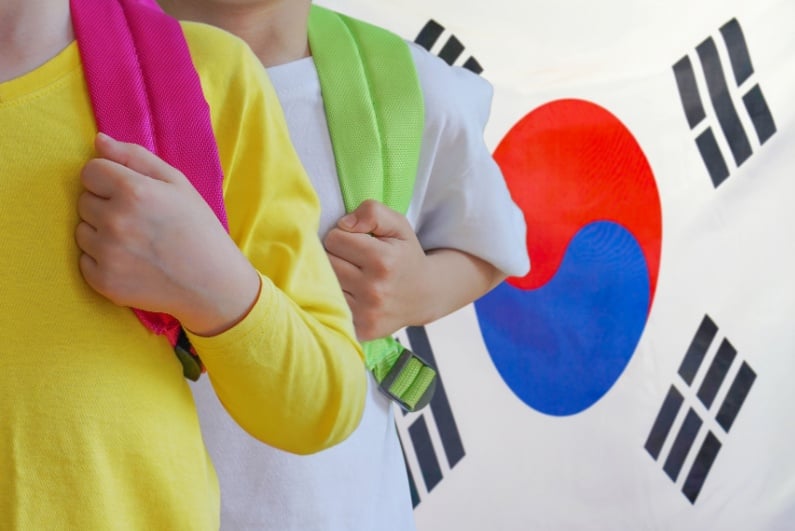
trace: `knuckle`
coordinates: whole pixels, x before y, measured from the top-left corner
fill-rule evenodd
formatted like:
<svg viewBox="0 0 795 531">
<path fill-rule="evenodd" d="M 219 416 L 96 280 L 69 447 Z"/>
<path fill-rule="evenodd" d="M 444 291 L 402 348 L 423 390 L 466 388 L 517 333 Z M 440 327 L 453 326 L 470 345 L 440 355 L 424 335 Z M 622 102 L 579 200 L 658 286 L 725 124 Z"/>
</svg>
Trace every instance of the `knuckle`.
<svg viewBox="0 0 795 531">
<path fill-rule="evenodd" d="M 323 241 L 324 245 L 327 249 L 331 249 L 335 248 L 338 244 L 340 237 L 339 233 L 342 232 L 337 229 L 332 228 L 326 235 Z"/>
<path fill-rule="evenodd" d="M 123 304 L 124 300 L 123 293 L 123 287 L 119 279 L 123 277 L 115 270 L 112 259 L 103 261 L 98 259 L 99 267 L 95 268 L 90 279 L 86 279 L 94 289 L 115 304 Z"/>
<path fill-rule="evenodd" d="M 79 217 L 84 220 L 86 215 L 89 211 L 89 201 L 90 199 L 88 193 L 82 192 L 78 198 L 77 208 Z"/>
<path fill-rule="evenodd" d="M 93 268 L 97 276 L 103 275 L 104 276 L 108 275 L 108 270 L 114 265 L 114 255 L 113 251 L 109 249 L 107 245 L 99 244 L 92 250 L 92 258 L 94 259 L 95 265 Z"/>
<path fill-rule="evenodd" d="M 366 305 L 366 309 L 363 313 L 368 319 L 373 320 L 377 318 L 377 315 L 381 308 L 385 306 L 388 299 L 387 290 L 381 284 L 373 284 L 366 292 L 365 297 Z"/>
<path fill-rule="evenodd" d="M 89 160 L 83 167 L 80 173 L 82 183 L 90 182 L 96 174 L 102 172 L 104 165 L 102 160 L 94 158 Z"/>
<path fill-rule="evenodd" d="M 125 179 L 123 183 L 127 198 L 133 206 L 144 204 L 147 202 L 149 194 L 149 188 L 146 184 L 146 181 L 141 179 Z"/>
<path fill-rule="evenodd" d="M 379 202 L 373 199 L 367 199 L 362 203 L 361 208 L 361 213 L 362 217 L 368 220 L 374 220 L 377 216 L 378 211 L 380 204 Z"/>
<path fill-rule="evenodd" d="M 152 212 L 155 207 L 155 203 L 152 191 L 148 185 L 148 183 L 135 180 L 128 180 L 123 183 L 123 193 L 115 205 L 115 208 L 109 216 L 114 219 L 114 223 L 120 224 L 122 229 L 129 229 L 134 227 L 137 221 L 144 220 L 148 212 Z"/>
<path fill-rule="evenodd" d="M 91 287 L 98 292 L 105 295 L 110 286 L 110 282 L 107 273 L 91 258 L 86 255 L 82 255 L 80 262 L 80 268 L 84 278 Z"/>
<path fill-rule="evenodd" d="M 372 266 L 373 273 L 378 280 L 384 281 L 389 279 L 393 274 L 397 266 L 397 262 L 395 258 L 389 255 L 380 254 L 377 259 L 373 261 Z"/>
<path fill-rule="evenodd" d="M 127 216 L 119 213 L 115 213 L 105 218 L 104 228 L 109 236 L 115 241 L 123 239 L 125 235 L 129 235 L 134 224 L 130 222 Z"/>
<path fill-rule="evenodd" d="M 123 145 L 128 152 L 129 156 L 134 157 L 138 159 L 149 156 L 151 153 L 149 150 L 141 145 L 133 143 L 124 143 Z"/>
<path fill-rule="evenodd" d="M 78 264 L 81 273 L 86 280 L 88 280 L 88 276 L 90 276 L 92 272 L 92 259 L 86 254 L 84 253 L 80 255 Z"/>
<path fill-rule="evenodd" d="M 75 240 L 77 244 L 79 249 L 84 249 L 86 246 L 89 234 L 88 231 L 93 229 L 91 229 L 86 222 L 81 221 L 77 226 L 75 230 Z"/>
<path fill-rule="evenodd" d="M 177 183 L 182 186 L 187 186 L 191 190 L 195 191 L 195 187 L 192 186 L 190 182 L 186 175 L 181 171 L 169 165 L 167 165 L 163 171 L 169 175 L 171 180 Z"/>
</svg>

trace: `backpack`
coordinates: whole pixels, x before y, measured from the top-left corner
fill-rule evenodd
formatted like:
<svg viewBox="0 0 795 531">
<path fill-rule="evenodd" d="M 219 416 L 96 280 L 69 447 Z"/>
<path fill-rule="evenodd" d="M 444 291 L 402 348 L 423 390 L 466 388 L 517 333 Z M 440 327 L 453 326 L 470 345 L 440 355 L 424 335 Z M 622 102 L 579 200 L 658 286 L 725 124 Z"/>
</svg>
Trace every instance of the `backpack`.
<svg viewBox="0 0 795 531">
<path fill-rule="evenodd" d="M 142 145 L 185 174 L 228 230 L 222 192 L 223 175 L 210 119 L 210 113 L 179 22 L 164 13 L 153 0 L 69 0 L 73 24 L 98 129 L 118 140 Z M 410 202 L 422 133 L 422 98 L 407 45 L 402 39 L 380 28 L 313 6 L 310 18 L 310 42 L 324 41 L 315 57 L 318 67 L 346 210 L 351 211 L 366 198 L 378 199 L 404 214 Z M 405 409 L 416 410 L 428 403 L 435 387 L 436 373 L 430 366 L 390 337 L 364 344 L 367 365 L 379 383 L 379 387 Z M 178 321 L 173 316 L 133 309 L 143 326 L 168 339 L 181 363 L 185 377 L 196 381 L 204 370 Z M 371 96 L 354 105 L 350 100 L 342 101 L 330 87 L 341 83 L 357 82 L 360 93 Z M 361 55 L 362 61 L 346 61 L 346 71 L 333 56 L 338 53 Z M 360 41 L 378 52 L 369 56 L 361 53 Z M 394 63 L 400 66 L 397 71 L 406 75 L 407 82 L 394 75 Z M 352 38 L 339 39 L 340 28 Z M 346 119 L 353 119 L 356 127 L 346 127 Z M 382 57 L 391 58 L 388 64 L 379 63 Z"/>
</svg>

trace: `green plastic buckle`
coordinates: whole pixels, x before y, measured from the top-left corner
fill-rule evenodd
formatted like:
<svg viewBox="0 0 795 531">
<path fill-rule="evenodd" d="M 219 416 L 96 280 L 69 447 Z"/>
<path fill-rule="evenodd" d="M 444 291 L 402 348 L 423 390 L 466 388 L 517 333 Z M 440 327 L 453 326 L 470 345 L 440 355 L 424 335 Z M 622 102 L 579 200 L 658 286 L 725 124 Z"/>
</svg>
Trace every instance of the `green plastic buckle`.
<svg viewBox="0 0 795 531">
<path fill-rule="evenodd" d="M 174 348 L 175 354 L 183 368 L 183 373 L 184 377 L 192 381 L 198 381 L 202 373 L 202 363 L 189 341 L 184 329 L 180 329 L 180 333 L 176 344 Z"/>
<path fill-rule="evenodd" d="M 426 406 L 431 400 L 435 391 L 438 377 L 435 369 L 426 361 L 410 350 L 404 348 L 396 362 L 385 376 L 379 383 L 379 389 L 398 404 L 403 409 L 408 412 L 415 412 Z"/>
</svg>

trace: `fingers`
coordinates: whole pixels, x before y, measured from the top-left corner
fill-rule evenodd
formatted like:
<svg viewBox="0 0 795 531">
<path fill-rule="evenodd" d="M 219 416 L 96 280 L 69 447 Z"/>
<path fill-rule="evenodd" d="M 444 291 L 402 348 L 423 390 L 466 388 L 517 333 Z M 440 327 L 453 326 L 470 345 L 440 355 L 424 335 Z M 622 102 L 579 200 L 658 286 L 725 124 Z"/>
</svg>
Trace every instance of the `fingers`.
<svg viewBox="0 0 795 531">
<path fill-rule="evenodd" d="M 81 220 L 86 222 L 94 228 L 98 227 L 102 224 L 102 220 L 105 218 L 104 211 L 108 203 L 108 199 L 99 196 L 91 192 L 87 191 L 78 196 L 78 214 Z"/>
<path fill-rule="evenodd" d="M 356 288 L 360 283 L 363 275 L 361 269 L 354 264 L 348 261 L 330 254 L 328 256 L 330 263 L 343 291 L 355 296 Z"/>
<path fill-rule="evenodd" d="M 118 191 L 121 185 L 125 184 L 130 180 L 130 176 L 125 174 L 131 171 L 114 162 L 104 159 L 91 159 L 83 168 L 81 174 L 81 182 L 86 190 L 99 198 L 108 199 L 112 198 Z"/>
<path fill-rule="evenodd" d="M 146 205 L 146 199 L 152 195 L 145 185 L 147 180 L 150 186 L 154 182 L 139 175 L 119 175 L 132 170 L 104 160 L 95 159 L 96 164 L 91 164 L 84 168 L 83 179 L 86 184 L 86 190 L 78 197 L 77 212 L 81 221 L 87 224 L 99 234 L 107 238 L 126 238 L 133 234 L 141 219 L 139 213 L 151 211 Z M 103 163 L 114 164 L 115 168 L 95 170 L 96 166 Z M 95 192 L 107 195 L 103 198 Z"/>
<path fill-rule="evenodd" d="M 101 241 L 96 229 L 86 222 L 80 222 L 75 231 L 75 239 L 79 249 L 86 255 L 88 255 L 92 260 L 94 267 L 96 267 L 96 263 L 101 245 Z"/>
<path fill-rule="evenodd" d="M 84 279 L 89 286 L 115 304 L 122 305 L 126 305 L 114 296 L 114 283 L 98 260 L 88 253 L 84 253 L 79 256 L 79 268 Z"/>
<path fill-rule="evenodd" d="M 111 199 L 118 195 L 125 196 L 137 196 L 151 180 L 174 183 L 186 183 L 187 179 L 177 170 L 143 147 L 135 144 L 119 142 L 100 132 L 96 138 L 95 143 L 98 156 L 87 163 L 81 173 L 81 181 L 86 190 L 101 198 Z"/>
<path fill-rule="evenodd" d="M 347 303 L 351 311 L 354 328 L 358 341 L 366 341 L 377 338 L 372 332 L 370 326 L 367 326 L 361 322 L 362 320 L 359 316 L 361 313 L 361 305 L 357 299 L 354 296 L 347 292 L 343 292 Z"/>
<path fill-rule="evenodd" d="M 371 330 L 375 321 L 371 311 L 373 304 L 372 298 L 368 292 L 369 286 L 365 279 L 365 275 L 359 268 L 348 262 L 332 255 L 328 255 L 331 265 L 338 279 L 347 303 L 352 315 L 354 327 L 359 340 L 365 340 L 374 338 Z"/>
<path fill-rule="evenodd" d="M 95 140 L 95 147 L 99 157 L 123 166 L 135 172 L 157 180 L 168 182 L 176 182 L 184 179 L 181 173 L 154 154 L 140 145 L 118 141 L 103 133 L 99 133 Z"/>
<path fill-rule="evenodd" d="M 352 233 L 336 228 L 332 228 L 324 239 L 323 243 L 326 249 L 329 254 L 346 261 L 360 268 L 366 267 L 383 252 L 383 248 L 386 244 L 371 236 L 367 233 Z"/>
<path fill-rule="evenodd" d="M 328 255 L 331 265 L 338 279 L 347 303 L 352 315 L 357 338 L 362 341 L 376 338 L 380 332 L 379 326 L 382 326 L 383 310 L 388 298 L 383 290 L 383 286 L 368 279 L 368 274 L 352 264 L 332 255 Z"/>
<path fill-rule="evenodd" d="M 94 287 L 95 279 L 99 276 L 98 273 L 99 268 L 95 259 L 88 254 L 82 253 L 79 259 L 79 268 L 84 278 L 90 286 Z"/>
<path fill-rule="evenodd" d="M 366 200 L 359 205 L 356 210 L 340 219 L 338 223 L 339 228 L 348 232 L 370 234 L 377 237 L 389 237 L 403 239 L 409 234 L 413 234 L 413 230 L 404 216 L 376 200 Z"/>
</svg>

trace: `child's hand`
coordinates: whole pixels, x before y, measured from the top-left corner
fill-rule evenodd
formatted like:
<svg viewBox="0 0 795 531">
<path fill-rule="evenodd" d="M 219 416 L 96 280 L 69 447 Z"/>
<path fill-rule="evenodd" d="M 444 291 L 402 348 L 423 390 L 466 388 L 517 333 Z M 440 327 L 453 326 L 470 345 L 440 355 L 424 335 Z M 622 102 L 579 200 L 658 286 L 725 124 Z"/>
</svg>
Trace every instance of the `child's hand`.
<svg viewBox="0 0 795 531">
<path fill-rule="evenodd" d="M 183 174 L 141 146 L 119 142 L 101 134 L 96 139 L 97 158 L 90 160 L 83 169 L 81 179 L 85 189 L 78 199 L 78 211 L 81 221 L 76 230 L 76 242 L 82 253 L 79 265 L 86 282 L 95 290 L 118 305 L 172 314 L 187 328 L 198 334 L 211 335 L 226 329 L 242 318 L 256 299 L 259 287 L 259 276 L 235 245 L 209 207 Z"/>
<path fill-rule="evenodd" d="M 364 201 L 353 213 L 340 219 L 336 227 L 329 231 L 324 241 L 333 268 L 338 278 L 352 312 L 356 332 L 359 340 L 366 341 L 386 336 L 407 325 L 423 322 L 424 316 L 423 307 L 429 302 L 426 269 L 426 255 L 408 221 L 404 216 L 373 200 Z"/>
</svg>

